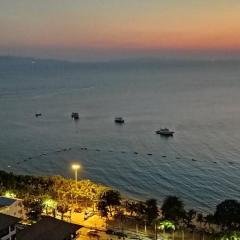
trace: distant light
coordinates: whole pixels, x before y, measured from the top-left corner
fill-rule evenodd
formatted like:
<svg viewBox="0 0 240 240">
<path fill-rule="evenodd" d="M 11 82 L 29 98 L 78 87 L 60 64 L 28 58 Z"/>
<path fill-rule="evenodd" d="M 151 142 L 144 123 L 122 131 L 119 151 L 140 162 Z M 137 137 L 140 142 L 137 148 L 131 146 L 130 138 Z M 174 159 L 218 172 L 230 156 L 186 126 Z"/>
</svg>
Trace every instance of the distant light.
<svg viewBox="0 0 240 240">
<path fill-rule="evenodd" d="M 73 170 L 76 170 L 80 169 L 80 165 L 78 164 L 73 164 L 72 167 Z"/>
<path fill-rule="evenodd" d="M 10 198 L 16 198 L 16 194 L 10 191 L 6 191 L 4 195 L 5 197 Z"/>
</svg>

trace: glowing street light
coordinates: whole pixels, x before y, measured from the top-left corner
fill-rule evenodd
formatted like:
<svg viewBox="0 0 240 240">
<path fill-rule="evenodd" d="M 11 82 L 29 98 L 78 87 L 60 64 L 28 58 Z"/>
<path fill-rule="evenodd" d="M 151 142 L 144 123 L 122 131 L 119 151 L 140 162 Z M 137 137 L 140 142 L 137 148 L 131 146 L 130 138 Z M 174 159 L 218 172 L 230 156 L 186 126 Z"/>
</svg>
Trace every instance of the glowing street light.
<svg viewBox="0 0 240 240">
<path fill-rule="evenodd" d="M 16 198 L 16 194 L 10 191 L 6 191 L 4 195 L 5 197 L 10 198 Z"/>
<path fill-rule="evenodd" d="M 81 166 L 78 164 L 74 164 L 73 163 L 72 168 L 75 172 L 75 176 L 76 188 L 77 190 L 77 176 L 78 178 L 77 173 Z"/>
</svg>

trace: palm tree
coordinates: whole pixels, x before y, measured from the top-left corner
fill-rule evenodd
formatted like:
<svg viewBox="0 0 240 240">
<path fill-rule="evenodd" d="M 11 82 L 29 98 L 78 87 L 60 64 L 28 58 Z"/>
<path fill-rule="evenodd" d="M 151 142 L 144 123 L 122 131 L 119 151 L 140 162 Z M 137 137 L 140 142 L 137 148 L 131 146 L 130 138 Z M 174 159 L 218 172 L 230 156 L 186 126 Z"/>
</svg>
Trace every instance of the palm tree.
<svg viewBox="0 0 240 240">
<path fill-rule="evenodd" d="M 59 204 L 57 206 L 57 211 L 61 213 L 61 220 L 63 220 L 64 214 L 69 211 L 69 208 L 67 204 L 63 203 Z"/>
<path fill-rule="evenodd" d="M 165 219 L 172 220 L 175 222 L 177 222 L 181 219 L 183 218 L 185 212 L 184 208 L 184 204 L 182 200 L 175 196 L 168 196 L 164 201 L 161 208 L 163 216 Z"/>
<path fill-rule="evenodd" d="M 200 223 L 200 228 L 202 228 L 202 224 L 204 220 L 203 214 L 202 213 L 198 213 L 197 216 L 197 222 Z"/>
</svg>

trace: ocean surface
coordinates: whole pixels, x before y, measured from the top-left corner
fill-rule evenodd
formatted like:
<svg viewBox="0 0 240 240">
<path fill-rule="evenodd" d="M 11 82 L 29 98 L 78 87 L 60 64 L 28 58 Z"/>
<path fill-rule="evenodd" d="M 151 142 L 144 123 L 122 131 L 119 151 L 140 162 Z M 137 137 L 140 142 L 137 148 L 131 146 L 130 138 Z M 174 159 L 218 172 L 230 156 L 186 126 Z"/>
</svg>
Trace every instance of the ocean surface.
<svg viewBox="0 0 240 240">
<path fill-rule="evenodd" d="M 240 200 L 240 62 L 227 60 L 156 60 L 158 59 L 108 62 L 104 63 L 74 63 L 43 60 L 0 57 L 0 169 L 17 173 L 43 175 L 60 174 L 67 177 L 74 177 L 70 164 L 77 162 L 81 163 L 80 178 L 89 178 L 95 181 L 115 187 L 128 197 L 140 199 L 156 198 L 160 203 L 166 195 L 177 195 L 183 199 L 187 208 L 194 208 L 204 212 L 211 212 L 221 200 L 232 198 Z M 156 135 L 154 131 L 162 127 L 167 127 L 175 131 L 174 137 L 166 138 Z M 115 116 L 123 116 L 127 123 L 121 126 L 114 123 Z M 80 112 L 80 121 L 73 121 L 70 116 L 72 112 Z M 35 113 L 42 113 L 41 117 L 36 118 Z"/>
</svg>

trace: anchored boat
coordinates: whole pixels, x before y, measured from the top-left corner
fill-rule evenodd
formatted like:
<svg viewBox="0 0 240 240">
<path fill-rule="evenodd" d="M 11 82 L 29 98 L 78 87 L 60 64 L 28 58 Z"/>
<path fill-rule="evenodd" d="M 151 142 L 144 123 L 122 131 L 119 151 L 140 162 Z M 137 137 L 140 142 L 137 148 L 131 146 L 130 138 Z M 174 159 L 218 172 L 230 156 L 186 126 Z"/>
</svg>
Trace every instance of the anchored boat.
<svg viewBox="0 0 240 240">
<path fill-rule="evenodd" d="M 116 122 L 114 123 L 118 123 L 121 124 L 125 123 L 124 119 L 121 117 L 116 117 L 114 121 Z"/>
<path fill-rule="evenodd" d="M 175 131 L 171 131 L 167 128 L 163 128 L 161 129 L 156 131 L 156 135 L 157 134 L 164 136 L 173 136 L 174 132 Z"/>
</svg>

